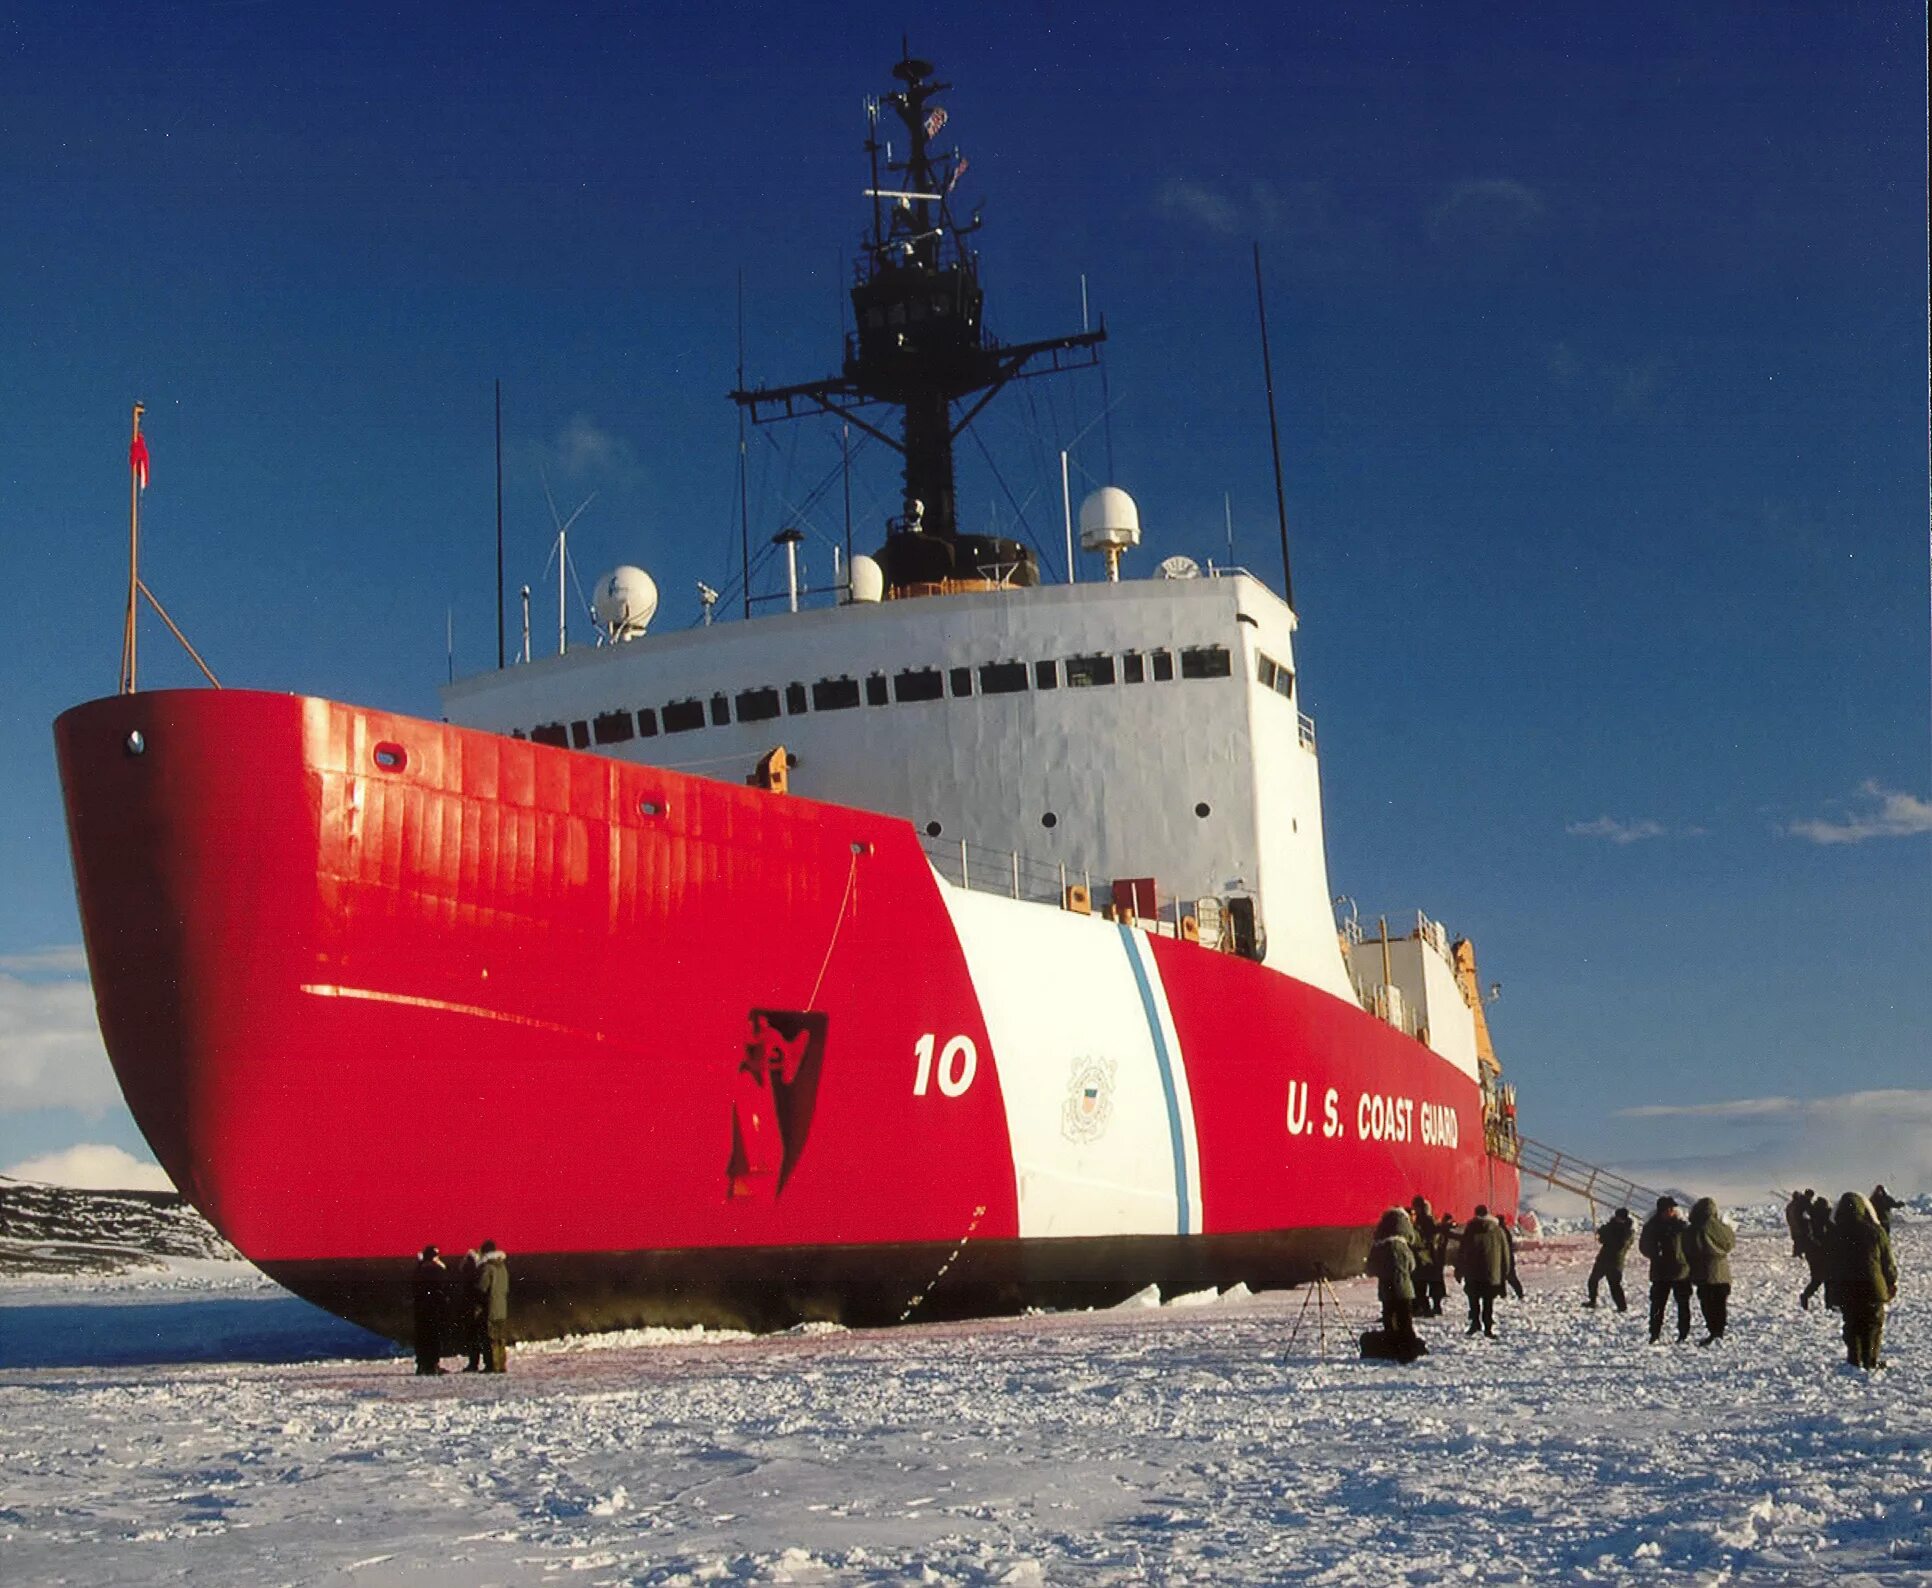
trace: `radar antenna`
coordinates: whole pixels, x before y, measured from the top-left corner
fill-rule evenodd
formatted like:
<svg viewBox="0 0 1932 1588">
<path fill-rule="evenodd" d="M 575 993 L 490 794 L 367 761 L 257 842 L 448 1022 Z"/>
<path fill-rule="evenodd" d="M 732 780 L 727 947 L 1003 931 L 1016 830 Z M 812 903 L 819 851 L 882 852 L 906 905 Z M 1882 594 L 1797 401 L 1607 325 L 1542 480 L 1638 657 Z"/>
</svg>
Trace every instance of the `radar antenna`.
<svg viewBox="0 0 1932 1588">
<path fill-rule="evenodd" d="M 934 79 L 935 66 L 908 53 L 892 70 L 898 89 L 866 103 L 872 222 L 851 292 L 855 329 L 847 335 L 841 374 L 797 385 L 734 390 L 731 398 L 759 424 L 820 412 L 832 414 L 896 449 L 905 458 L 904 497 L 922 510 L 906 514 L 877 557 L 895 596 L 1003 584 L 1036 585 L 1040 576 L 1031 550 L 1013 540 L 960 533 L 954 484 L 953 443 L 1010 380 L 1097 365 L 1106 327 L 1008 346 L 985 330 L 977 256 L 963 241 L 981 225 L 978 208 L 963 222 L 953 212 L 953 194 L 969 163 L 961 151 L 935 144 L 951 118 L 934 100 L 952 86 Z M 880 115 L 887 107 L 899 118 L 908 139 L 903 161 L 879 137 Z M 859 412 L 875 404 L 902 410 L 898 436 Z"/>
</svg>

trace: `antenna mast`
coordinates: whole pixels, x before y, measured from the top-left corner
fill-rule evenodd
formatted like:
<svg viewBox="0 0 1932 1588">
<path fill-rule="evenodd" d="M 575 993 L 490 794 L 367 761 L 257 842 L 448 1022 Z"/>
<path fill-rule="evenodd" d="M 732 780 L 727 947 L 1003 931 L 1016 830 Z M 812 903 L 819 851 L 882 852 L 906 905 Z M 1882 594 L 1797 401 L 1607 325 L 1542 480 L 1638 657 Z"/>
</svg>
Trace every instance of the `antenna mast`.
<svg viewBox="0 0 1932 1588">
<path fill-rule="evenodd" d="M 1261 345 L 1263 357 L 1278 516 L 1284 584 L 1283 599 L 1292 611 L 1294 605 L 1285 508 L 1285 499 L 1274 389 L 1269 348 L 1262 281 L 1259 242 L 1253 244 L 1253 255 Z"/>
</svg>

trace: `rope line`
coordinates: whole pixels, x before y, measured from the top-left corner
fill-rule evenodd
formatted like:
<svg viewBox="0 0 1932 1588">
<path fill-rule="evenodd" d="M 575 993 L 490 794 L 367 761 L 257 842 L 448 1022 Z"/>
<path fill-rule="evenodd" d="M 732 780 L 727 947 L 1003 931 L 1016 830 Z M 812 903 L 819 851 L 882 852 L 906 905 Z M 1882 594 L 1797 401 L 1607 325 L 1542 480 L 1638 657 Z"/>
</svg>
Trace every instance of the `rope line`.
<svg viewBox="0 0 1932 1588">
<path fill-rule="evenodd" d="M 896 1321 L 904 1323 L 937 1285 L 961 1254 L 970 1240 L 986 1210 L 986 1205 L 975 1206 L 971 1222 L 956 1246 L 923 1289 L 910 1300 Z"/>
<path fill-rule="evenodd" d="M 808 1010 L 814 1007 L 847 913 L 847 909 L 855 890 L 857 862 L 858 857 L 855 853 L 851 858 L 844 892 L 823 959 L 809 997 L 804 1006 Z"/>
</svg>

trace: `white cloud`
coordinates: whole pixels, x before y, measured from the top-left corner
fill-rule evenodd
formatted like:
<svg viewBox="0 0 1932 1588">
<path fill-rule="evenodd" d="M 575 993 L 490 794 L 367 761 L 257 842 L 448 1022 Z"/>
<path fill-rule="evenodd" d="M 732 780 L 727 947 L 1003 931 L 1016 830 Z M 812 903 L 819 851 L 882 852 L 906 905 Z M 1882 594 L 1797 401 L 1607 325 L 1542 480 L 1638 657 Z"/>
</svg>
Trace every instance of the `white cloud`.
<svg viewBox="0 0 1932 1588">
<path fill-rule="evenodd" d="M 589 415 L 580 413 L 571 417 L 558 435 L 554 450 L 557 467 L 565 479 L 580 481 L 594 476 L 628 479 L 637 473 L 636 454 L 629 443 L 597 424 Z"/>
<path fill-rule="evenodd" d="M 86 968 L 85 950 L 78 944 L 53 946 L 15 954 L 0 954 L 0 973 L 71 975 L 85 974 Z"/>
<path fill-rule="evenodd" d="M 95 1115 L 118 1102 L 120 1094 L 102 1042 L 90 985 L 83 979 L 31 981 L 0 972 L 0 1113 L 67 1107 Z"/>
<path fill-rule="evenodd" d="M 1244 229 L 1242 212 L 1232 200 L 1210 185 L 1186 178 L 1174 177 L 1164 182 L 1156 194 L 1156 204 L 1159 209 L 1191 221 L 1205 230 L 1222 235 L 1232 235 Z"/>
<path fill-rule="evenodd" d="M 1602 838 L 1619 845 L 1626 845 L 1644 840 L 1666 836 L 1668 831 L 1664 825 L 1651 819 L 1622 820 L 1605 815 L 1591 820 L 1567 823 L 1565 830 L 1572 836 Z"/>
<path fill-rule="evenodd" d="M 1932 1191 L 1932 1090 L 1893 1088 L 1800 1099 L 1778 1096 L 1686 1104 L 1646 1104 L 1620 1111 L 1622 1117 L 1643 1120 L 1653 1155 L 1645 1162 L 1618 1165 L 1640 1183 L 1713 1195 L 1730 1205 L 1766 1202 L 1775 1192 L 1808 1186 L 1834 1196 L 1846 1189 L 1868 1190 L 1877 1181 L 1901 1197 Z"/>
<path fill-rule="evenodd" d="M 1546 208 L 1540 194 L 1526 185 L 1509 178 L 1464 179 L 1450 185 L 1428 215 L 1429 233 L 1438 244 L 1453 248 L 1479 247 L 1485 249 L 1507 248 L 1539 226 Z"/>
<path fill-rule="evenodd" d="M 1789 834 L 1822 845 L 1854 844 L 1875 838 L 1908 837 L 1932 833 L 1932 801 L 1885 788 L 1874 780 L 1868 780 L 1860 787 L 1861 808 L 1837 821 L 1820 818 L 1792 822 L 1786 830 Z"/>
<path fill-rule="evenodd" d="M 173 1184 L 158 1164 L 138 1159 L 116 1145 L 83 1143 L 16 1163 L 2 1172 L 9 1178 L 52 1185 L 101 1190 L 175 1190 Z"/>
</svg>

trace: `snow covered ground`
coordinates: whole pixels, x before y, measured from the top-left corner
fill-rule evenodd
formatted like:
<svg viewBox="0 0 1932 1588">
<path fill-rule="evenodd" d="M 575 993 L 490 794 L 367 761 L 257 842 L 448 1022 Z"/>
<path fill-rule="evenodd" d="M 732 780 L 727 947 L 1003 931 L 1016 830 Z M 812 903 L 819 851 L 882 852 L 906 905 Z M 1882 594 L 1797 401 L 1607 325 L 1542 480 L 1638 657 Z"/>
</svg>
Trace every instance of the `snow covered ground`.
<svg viewBox="0 0 1932 1588">
<path fill-rule="evenodd" d="M 1329 1313 L 1326 1355 L 1302 1293 L 872 1333 L 820 1331 L 778 1337 L 632 1336 L 517 1351 L 509 1377 L 417 1379 L 386 1345 L 220 1265 L 160 1281 L 0 1288 L 0 1572 L 8 1583 L 264 1583 L 1385 1583 L 1648 1582 L 1932 1583 L 1932 1310 L 1923 1281 L 1932 1226 L 1900 1230 L 1904 1294 L 1887 1327 L 1888 1371 L 1866 1378 L 1843 1368 L 1835 1316 L 1796 1308 L 1801 1272 L 1776 1234 L 1740 1239 L 1731 1339 L 1714 1349 L 1646 1344 L 1642 1317 L 1578 1307 L 1589 1250 L 1574 1237 L 1522 1249 L 1528 1300 L 1499 1307 L 1499 1341 L 1465 1340 L 1455 1317 L 1424 1322 L 1435 1353 L 1413 1369 L 1357 1361 Z M 1335 1287 L 1350 1333 L 1374 1310 L 1368 1285 Z"/>
</svg>

